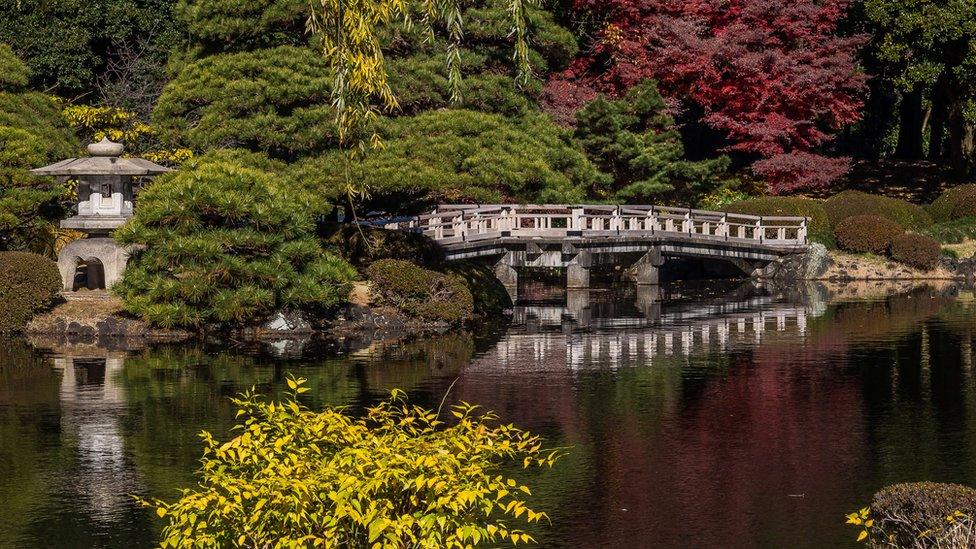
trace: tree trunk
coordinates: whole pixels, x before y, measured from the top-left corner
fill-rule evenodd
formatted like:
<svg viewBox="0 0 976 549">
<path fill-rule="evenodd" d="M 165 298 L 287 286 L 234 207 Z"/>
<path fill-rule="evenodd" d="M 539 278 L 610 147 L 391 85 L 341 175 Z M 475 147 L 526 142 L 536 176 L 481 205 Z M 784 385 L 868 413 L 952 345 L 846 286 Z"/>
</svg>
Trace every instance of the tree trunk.
<svg viewBox="0 0 976 549">
<path fill-rule="evenodd" d="M 958 98 L 952 104 L 949 110 L 948 129 L 948 156 L 950 165 L 955 172 L 963 176 L 967 175 L 971 172 L 973 165 L 973 153 L 976 142 L 973 123 L 966 120 L 965 113 L 966 102 Z"/>
<path fill-rule="evenodd" d="M 924 157 L 924 143 L 922 129 L 924 117 L 923 102 L 923 93 L 921 87 L 917 85 L 916 89 L 903 95 L 900 106 L 900 123 L 897 143 L 895 153 L 895 157 L 909 160 L 916 160 Z"/>
<path fill-rule="evenodd" d="M 937 81 L 933 88 L 931 114 L 929 121 L 929 142 L 928 159 L 935 162 L 942 161 L 946 157 L 945 137 L 946 123 L 948 116 L 949 95 L 947 78 L 943 74 Z"/>
</svg>

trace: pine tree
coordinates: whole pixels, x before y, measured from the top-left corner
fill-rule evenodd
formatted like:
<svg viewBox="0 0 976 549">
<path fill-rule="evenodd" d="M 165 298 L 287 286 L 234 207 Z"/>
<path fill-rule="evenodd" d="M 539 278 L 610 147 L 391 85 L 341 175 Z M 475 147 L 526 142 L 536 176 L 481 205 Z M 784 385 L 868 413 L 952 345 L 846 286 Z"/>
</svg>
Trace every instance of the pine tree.
<svg viewBox="0 0 976 549">
<path fill-rule="evenodd" d="M 684 149 L 673 119 L 667 112 L 667 106 L 654 81 L 648 80 L 630 89 L 622 99 L 614 100 L 601 96 L 589 104 L 577 114 L 576 136 L 593 162 L 613 178 L 610 185 L 591 188 L 591 194 L 600 198 L 631 202 L 660 202 L 663 196 L 667 201 L 692 202 L 697 197 L 706 193 L 719 183 L 718 174 L 728 168 L 729 162 L 727 156 L 696 162 L 684 160 Z"/>
</svg>

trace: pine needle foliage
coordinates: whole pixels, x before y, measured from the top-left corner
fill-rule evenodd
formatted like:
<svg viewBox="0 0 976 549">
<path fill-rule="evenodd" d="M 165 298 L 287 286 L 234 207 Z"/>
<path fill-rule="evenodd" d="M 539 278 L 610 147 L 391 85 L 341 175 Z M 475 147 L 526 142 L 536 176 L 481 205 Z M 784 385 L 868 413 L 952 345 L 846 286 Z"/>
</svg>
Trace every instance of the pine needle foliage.
<svg viewBox="0 0 976 549">
<path fill-rule="evenodd" d="M 408 404 L 403 392 L 394 389 L 390 399 L 368 409 L 362 418 L 354 418 L 341 409 L 312 412 L 299 402 L 299 394 L 306 392 L 305 379 L 288 377 L 289 394 L 283 402 L 265 402 L 251 391 L 234 400 L 244 421 L 236 427 L 239 435 L 221 444 L 211 433 L 203 432 L 204 448 L 199 487 L 185 490 L 176 502 L 142 501 L 167 522 L 162 532 L 162 547 L 308 547 L 440 548 L 467 547 L 493 542 L 532 543 L 532 537 L 516 525 L 549 520 L 545 513 L 530 508 L 525 499 L 531 488 L 501 474 L 501 467 L 509 463 L 529 467 L 553 466 L 560 452 L 543 449 L 541 439 L 513 426 L 499 423 L 496 416 L 465 403 L 451 407 L 451 426 L 439 419 L 437 412 Z"/>
<path fill-rule="evenodd" d="M 540 113 L 529 113 L 517 118 L 465 110 L 439 110 L 414 116 L 387 120 L 381 130 L 385 143 L 384 148 L 372 152 L 359 162 L 349 164 L 342 151 L 334 151 L 297 165 L 295 178 L 319 195 L 342 196 L 348 168 L 354 181 L 370 189 L 372 197 L 364 206 L 369 209 L 415 213 L 435 202 L 498 202 L 502 201 L 571 203 L 584 200 L 586 183 L 603 176 L 571 140 L 567 131 L 555 125 L 549 117 Z"/>
<path fill-rule="evenodd" d="M 162 140 L 203 152 L 229 147 L 242 148 L 265 153 L 275 158 L 288 160 L 334 147 L 338 144 L 334 110 L 328 101 L 332 90 L 326 62 L 314 51 L 305 47 L 281 46 L 274 48 L 209 56 L 186 66 L 165 88 L 153 112 L 154 125 Z"/>
<path fill-rule="evenodd" d="M 692 203 L 720 184 L 719 175 L 729 167 L 729 160 L 726 156 L 700 161 L 684 160 L 684 148 L 673 119 L 667 112 L 667 105 L 653 80 L 647 80 L 631 89 L 620 99 L 597 98 L 577 114 L 576 136 L 582 144 L 588 155 L 601 169 L 612 176 L 612 184 L 603 187 L 598 179 L 591 188 L 592 195 L 605 199 L 642 203 L 661 202 L 662 197 Z"/>
<path fill-rule="evenodd" d="M 52 223 L 65 214 L 62 201 L 67 195 L 67 188 L 50 178 L 34 177 L 29 170 L 78 153 L 78 143 L 73 133 L 62 118 L 55 102 L 48 96 L 26 90 L 29 71 L 26 65 L 14 56 L 9 47 L 0 43 L 0 65 L 3 69 L 0 79 L 0 250 L 19 250 L 31 248 L 40 239 L 45 238 Z"/>
<path fill-rule="evenodd" d="M 356 271 L 343 260 L 322 250 L 315 237 L 313 213 L 324 205 L 293 191 L 287 181 L 274 174 L 283 167 L 257 154 L 227 151 L 201 157 L 180 171 L 163 176 L 142 193 L 135 216 L 114 234 L 121 243 L 138 246 L 116 290 L 123 298 L 127 310 L 158 326 L 197 328 L 212 324 L 237 326 L 257 322 L 279 309 L 321 311 L 343 304 Z"/>
</svg>

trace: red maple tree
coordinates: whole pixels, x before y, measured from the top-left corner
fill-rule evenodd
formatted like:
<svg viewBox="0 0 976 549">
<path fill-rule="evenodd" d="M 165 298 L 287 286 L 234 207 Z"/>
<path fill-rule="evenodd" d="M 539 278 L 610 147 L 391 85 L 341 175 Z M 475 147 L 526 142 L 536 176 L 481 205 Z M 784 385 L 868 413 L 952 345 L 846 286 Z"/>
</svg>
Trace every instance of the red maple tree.
<svg viewBox="0 0 976 549">
<path fill-rule="evenodd" d="M 672 100 L 696 102 L 704 113 L 703 122 L 727 135 L 728 149 L 757 157 L 753 172 L 765 178 L 773 192 L 823 186 L 847 171 L 849 158 L 829 158 L 816 153 L 838 129 L 859 119 L 867 78 L 856 66 L 856 52 L 866 37 L 837 35 L 837 27 L 847 11 L 848 0 L 575 0 L 575 8 L 596 24 L 592 45 L 564 72 L 555 76 L 548 84 L 543 100 L 558 116 L 582 106 L 574 103 L 596 91 L 617 95 L 646 78 L 656 79 L 662 92 Z"/>
</svg>

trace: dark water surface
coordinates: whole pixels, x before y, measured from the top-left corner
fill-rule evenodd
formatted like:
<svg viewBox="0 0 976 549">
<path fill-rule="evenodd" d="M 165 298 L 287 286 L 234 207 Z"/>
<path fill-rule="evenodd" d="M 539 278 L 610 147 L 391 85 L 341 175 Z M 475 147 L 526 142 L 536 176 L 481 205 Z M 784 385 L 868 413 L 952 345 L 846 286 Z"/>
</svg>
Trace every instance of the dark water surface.
<svg viewBox="0 0 976 549">
<path fill-rule="evenodd" d="M 976 483 L 976 394 L 972 361 L 976 306 L 971 291 L 946 288 L 871 299 L 827 298 L 820 293 L 794 291 L 792 296 L 761 289 L 726 289 L 713 285 L 709 292 L 670 287 L 663 297 L 622 289 L 567 296 L 569 305 L 543 304 L 517 308 L 510 326 L 399 343 L 351 344 L 295 343 L 247 351 L 227 345 L 160 347 L 126 352 L 78 345 L 40 352 L 21 339 L 0 343 L 0 547 L 140 547 L 152 545 L 159 523 L 131 500 L 130 493 L 172 499 L 178 487 L 191 485 L 201 447 L 197 434 L 205 428 L 225 439 L 235 412 L 228 398 L 251 386 L 268 393 L 281 393 L 286 371 L 310 379 L 309 405 L 350 405 L 355 410 L 384 397 L 393 387 L 405 388 L 414 400 L 434 407 L 456 378 L 449 400 L 475 402 L 571 451 L 554 469 L 523 474 L 554 524 L 536 533 L 543 547 L 852 547 L 856 532 L 843 524 L 843 514 L 867 502 L 875 490 L 892 482 L 922 480 Z"/>
</svg>

